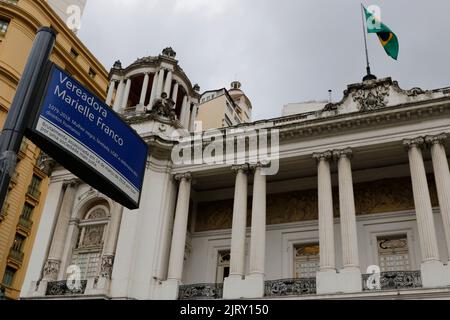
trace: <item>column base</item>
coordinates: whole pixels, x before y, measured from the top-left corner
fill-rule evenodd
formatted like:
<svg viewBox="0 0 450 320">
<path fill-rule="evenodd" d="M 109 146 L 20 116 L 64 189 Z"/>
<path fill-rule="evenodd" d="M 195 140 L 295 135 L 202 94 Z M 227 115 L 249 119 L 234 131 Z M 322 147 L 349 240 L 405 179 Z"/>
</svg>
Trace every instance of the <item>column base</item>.
<svg viewBox="0 0 450 320">
<path fill-rule="evenodd" d="M 360 269 L 356 267 L 355 268 L 346 268 L 342 269 L 338 274 L 336 270 L 318 271 L 316 277 L 316 286 L 317 294 L 349 293 L 362 292 L 362 277 Z"/>
<path fill-rule="evenodd" d="M 138 112 L 145 112 L 146 106 L 145 106 L 142 104 L 138 104 L 137 106 L 136 104 L 135 111 Z"/>
<path fill-rule="evenodd" d="M 236 299 L 245 299 L 264 298 L 264 274 L 250 274 L 244 279 L 239 275 L 234 275 L 230 276 L 224 280 L 223 299 L 235 300 Z"/>
<path fill-rule="evenodd" d="M 336 270 L 328 270 L 324 271 L 318 271 L 316 275 L 316 288 L 317 294 L 325 294 L 336 293 L 339 286 L 338 281 L 339 283 L 338 278 Z"/>
<path fill-rule="evenodd" d="M 181 283 L 179 280 L 171 279 L 162 282 L 161 286 L 160 295 L 160 299 L 163 300 L 176 300 L 178 299 L 179 291 L 179 287 Z"/>
<path fill-rule="evenodd" d="M 421 268 L 422 286 L 425 288 L 433 288 L 450 286 L 450 265 L 445 265 L 440 261 L 432 261 L 424 262 L 421 264 Z"/>
<path fill-rule="evenodd" d="M 247 288 L 246 293 L 246 297 L 244 298 L 263 298 L 264 296 L 264 285 L 265 275 L 263 274 L 257 273 L 259 274 L 251 274 L 247 276 L 245 280 Z"/>
<path fill-rule="evenodd" d="M 233 300 L 243 298 L 243 294 L 242 289 L 245 285 L 245 280 L 243 279 L 241 275 L 230 275 L 230 276 L 224 279 L 223 290 L 223 299 L 228 299 Z"/>
<path fill-rule="evenodd" d="M 343 268 L 338 274 L 338 275 L 340 279 L 340 290 L 345 293 L 350 293 L 361 292 L 363 291 L 362 282 L 362 276 L 361 271 L 359 267 L 350 267 L 346 268 Z"/>
</svg>

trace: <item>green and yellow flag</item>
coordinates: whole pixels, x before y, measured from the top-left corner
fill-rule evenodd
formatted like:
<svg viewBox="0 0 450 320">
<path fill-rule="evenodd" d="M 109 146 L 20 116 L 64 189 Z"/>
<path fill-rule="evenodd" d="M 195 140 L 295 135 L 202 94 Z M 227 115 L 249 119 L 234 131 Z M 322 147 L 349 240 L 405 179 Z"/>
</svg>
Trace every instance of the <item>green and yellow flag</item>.
<svg viewBox="0 0 450 320">
<path fill-rule="evenodd" d="M 378 17 L 370 12 L 365 8 L 364 8 L 366 19 L 367 25 L 367 29 L 368 33 L 376 33 L 379 39 L 387 54 L 394 59 L 397 60 L 399 52 L 399 44 L 397 36 L 391 31 L 389 27 L 388 27 L 380 21 Z"/>
</svg>

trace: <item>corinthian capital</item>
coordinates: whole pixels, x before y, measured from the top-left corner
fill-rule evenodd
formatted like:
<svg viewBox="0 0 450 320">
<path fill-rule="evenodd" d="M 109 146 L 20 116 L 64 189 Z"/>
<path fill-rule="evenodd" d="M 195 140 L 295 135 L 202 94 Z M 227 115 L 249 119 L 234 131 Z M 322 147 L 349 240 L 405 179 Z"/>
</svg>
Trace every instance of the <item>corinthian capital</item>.
<svg viewBox="0 0 450 320">
<path fill-rule="evenodd" d="M 246 164 L 241 164 L 233 165 L 230 169 L 236 173 L 240 172 L 238 171 L 243 171 L 244 173 L 248 173 L 250 169 L 250 167 L 248 163 L 244 163 Z"/>
<path fill-rule="evenodd" d="M 346 158 L 351 159 L 353 154 L 351 148 L 347 148 L 339 150 L 334 150 L 333 153 L 333 158 L 336 160 L 338 160 L 342 158 Z"/>
<path fill-rule="evenodd" d="M 185 172 L 187 173 L 176 174 L 174 177 L 175 180 L 178 181 L 187 180 L 185 181 L 190 181 L 192 180 L 192 176 L 190 172 Z"/>
<path fill-rule="evenodd" d="M 323 160 L 327 161 L 331 160 L 333 155 L 332 152 L 333 151 L 324 151 L 326 152 L 319 153 L 315 153 L 313 154 L 313 158 L 318 162 L 323 161 Z"/>
<path fill-rule="evenodd" d="M 404 144 L 405 148 L 410 149 L 415 147 L 417 148 L 421 148 L 424 146 L 425 142 L 424 138 L 420 137 L 416 138 L 403 140 L 403 146 Z"/>
<path fill-rule="evenodd" d="M 63 183 L 63 186 L 67 187 L 71 187 L 74 188 L 78 187 L 82 182 L 80 179 L 76 178 L 73 179 L 67 180 L 66 179 Z"/>
<path fill-rule="evenodd" d="M 425 137 L 425 141 L 427 145 L 444 144 L 446 139 L 447 139 L 447 134 L 443 133 L 442 134 L 431 136 L 427 136 Z"/>
</svg>

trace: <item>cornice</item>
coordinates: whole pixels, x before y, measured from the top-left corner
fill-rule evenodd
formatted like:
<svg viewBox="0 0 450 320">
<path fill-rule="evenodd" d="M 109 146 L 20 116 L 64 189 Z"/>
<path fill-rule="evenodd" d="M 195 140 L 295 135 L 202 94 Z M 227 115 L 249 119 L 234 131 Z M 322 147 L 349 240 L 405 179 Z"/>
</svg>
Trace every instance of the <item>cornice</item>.
<svg viewBox="0 0 450 320">
<path fill-rule="evenodd" d="M 280 129 L 280 138 L 285 139 L 289 139 L 301 137 L 315 136 L 328 133 L 331 134 L 351 130 L 365 128 L 373 128 L 380 125 L 392 124 L 431 117 L 441 114 L 450 114 L 450 98 L 439 98 L 432 100 L 401 105 L 381 109 L 350 113 L 322 118 L 296 122 L 277 126 L 277 121 L 274 121 L 274 125 L 272 128 Z"/>
</svg>

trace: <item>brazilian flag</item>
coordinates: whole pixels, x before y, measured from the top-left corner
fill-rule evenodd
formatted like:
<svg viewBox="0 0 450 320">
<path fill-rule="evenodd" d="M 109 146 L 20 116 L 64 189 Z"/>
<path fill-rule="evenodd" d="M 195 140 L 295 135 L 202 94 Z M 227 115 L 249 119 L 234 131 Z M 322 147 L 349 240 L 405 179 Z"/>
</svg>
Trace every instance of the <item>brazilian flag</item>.
<svg viewBox="0 0 450 320">
<path fill-rule="evenodd" d="M 364 9 L 367 23 L 367 27 L 368 33 L 376 33 L 379 39 L 387 54 L 394 59 L 397 60 L 399 52 L 399 44 L 397 36 L 391 31 L 389 27 L 388 27 L 379 20 L 379 18 L 370 12 L 365 8 Z"/>
</svg>

